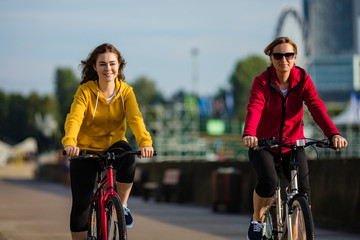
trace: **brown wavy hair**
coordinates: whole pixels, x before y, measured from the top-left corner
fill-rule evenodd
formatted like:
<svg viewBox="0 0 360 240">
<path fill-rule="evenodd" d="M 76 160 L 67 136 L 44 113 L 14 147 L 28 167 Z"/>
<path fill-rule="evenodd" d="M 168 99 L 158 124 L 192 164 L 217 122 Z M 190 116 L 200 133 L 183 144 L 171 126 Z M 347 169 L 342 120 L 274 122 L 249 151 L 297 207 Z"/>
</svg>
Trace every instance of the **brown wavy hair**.
<svg viewBox="0 0 360 240">
<path fill-rule="evenodd" d="M 269 56 L 272 54 L 273 50 L 275 47 L 276 46 L 283 43 L 287 43 L 291 45 L 293 45 L 292 46 L 294 50 L 295 54 L 297 54 L 297 46 L 292 40 L 287 37 L 279 37 L 275 39 L 264 49 L 264 53 Z"/>
<path fill-rule="evenodd" d="M 87 59 L 81 61 L 80 68 L 82 68 L 81 81 L 80 85 L 81 84 L 83 84 L 89 81 L 94 81 L 98 80 L 98 75 L 94 68 L 94 65 L 96 65 L 96 62 L 99 55 L 108 52 L 114 53 L 117 57 L 119 63 L 118 76 L 117 76 L 120 81 L 125 81 L 125 76 L 123 72 L 123 70 L 126 64 L 125 60 L 121 55 L 119 51 L 111 44 L 107 43 L 103 43 L 105 44 L 100 45 L 93 50 L 89 55 Z"/>
</svg>

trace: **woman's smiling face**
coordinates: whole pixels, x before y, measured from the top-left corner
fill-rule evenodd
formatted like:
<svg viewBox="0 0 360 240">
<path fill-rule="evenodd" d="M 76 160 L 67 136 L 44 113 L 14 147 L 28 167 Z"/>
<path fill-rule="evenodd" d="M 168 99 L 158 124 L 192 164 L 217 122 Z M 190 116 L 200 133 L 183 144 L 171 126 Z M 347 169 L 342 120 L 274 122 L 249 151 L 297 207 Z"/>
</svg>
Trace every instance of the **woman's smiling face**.
<svg viewBox="0 0 360 240">
<path fill-rule="evenodd" d="M 94 68 L 97 73 L 99 77 L 99 81 L 106 81 L 106 82 L 110 81 L 114 81 L 114 79 L 118 76 L 119 66 L 118 58 L 116 54 L 112 52 L 106 52 L 98 55 Z"/>
</svg>

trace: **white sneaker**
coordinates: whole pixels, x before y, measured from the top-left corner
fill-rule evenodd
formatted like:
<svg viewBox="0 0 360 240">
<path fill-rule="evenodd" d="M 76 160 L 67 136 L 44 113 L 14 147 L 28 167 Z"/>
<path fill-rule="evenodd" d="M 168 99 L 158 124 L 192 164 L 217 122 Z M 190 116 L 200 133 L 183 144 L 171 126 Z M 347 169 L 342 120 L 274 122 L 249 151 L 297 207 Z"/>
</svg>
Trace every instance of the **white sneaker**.
<svg viewBox="0 0 360 240">
<path fill-rule="evenodd" d="M 134 222 L 132 217 L 130 213 L 130 209 L 127 206 L 123 206 L 125 219 L 126 223 L 126 226 L 128 229 L 133 227 Z"/>
</svg>

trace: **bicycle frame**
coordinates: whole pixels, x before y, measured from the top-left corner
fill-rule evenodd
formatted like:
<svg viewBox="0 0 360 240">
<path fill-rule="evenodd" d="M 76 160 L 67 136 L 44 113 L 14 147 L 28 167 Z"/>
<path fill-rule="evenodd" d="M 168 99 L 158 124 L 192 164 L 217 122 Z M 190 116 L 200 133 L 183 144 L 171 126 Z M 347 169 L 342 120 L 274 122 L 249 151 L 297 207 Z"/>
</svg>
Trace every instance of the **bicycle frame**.
<svg viewBox="0 0 360 240">
<path fill-rule="evenodd" d="M 269 234 L 276 234 L 278 239 L 284 239 L 284 233 L 288 234 L 287 235 L 287 239 L 293 239 L 294 235 L 293 229 L 289 226 L 293 226 L 292 221 L 292 215 L 293 211 L 292 207 L 293 201 L 299 198 L 299 197 L 304 198 L 303 194 L 299 193 L 298 188 L 298 168 L 299 164 L 296 160 L 296 151 L 300 148 L 305 148 L 306 146 L 305 140 L 299 140 L 299 143 L 297 140 L 296 145 L 291 147 L 292 157 L 289 164 L 290 168 L 290 183 L 286 190 L 286 201 L 283 203 L 281 196 L 281 183 L 280 183 L 282 171 L 281 163 L 282 159 L 281 154 L 277 159 L 276 164 L 276 171 L 278 175 L 278 181 L 277 185 L 273 199 L 265 211 L 263 216 L 266 220 L 268 215 L 271 215 L 270 211 L 275 205 L 276 211 L 276 219 L 271 220 L 270 225 L 276 221 L 276 230 L 271 233 L 267 231 L 267 237 L 269 237 Z M 297 233 L 294 234 L 297 236 Z"/>
<path fill-rule="evenodd" d="M 113 161 L 122 159 L 128 155 L 141 155 L 141 151 L 125 151 L 121 148 L 113 148 L 111 152 L 108 151 L 104 153 L 95 151 L 81 150 L 78 157 L 73 157 L 70 159 L 97 158 L 98 156 L 99 162 L 99 169 L 97 172 L 97 187 L 91 201 L 88 221 L 89 225 L 88 231 L 88 237 L 93 238 L 95 233 L 98 240 L 107 240 L 110 234 L 109 230 L 111 230 L 111 234 L 119 235 L 120 239 L 126 239 L 127 237 L 123 207 L 119 196 L 115 190 L 113 172 Z M 96 214 L 95 218 L 96 222 L 95 226 L 92 217 L 95 212 Z M 114 226 L 110 223 L 115 223 L 114 231 L 108 228 Z M 108 216 L 109 213 L 114 213 L 109 220 Z M 114 209 L 114 211 L 107 209 L 109 206 Z M 115 217 L 118 222 L 113 222 L 113 217 Z M 62 151 L 65 156 L 67 151 Z M 154 157 L 158 154 L 154 151 Z M 107 173 L 103 176 L 104 170 Z M 122 153 L 115 153 L 120 151 Z M 95 229 L 92 229 L 94 225 Z M 90 232 L 91 236 L 89 236 Z"/>
<path fill-rule="evenodd" d="M 91 203 L 91 207 L 93 207 L 96 202 L 98 202 L 99 212 L 100 213 L 99 220 L 100 228 L 101 230 L 99 234 L 100 234 L 100 239 L 107 239 L 107 233 L 106 228 L 107 230 L 106 211 L 105 213 L 106 208 L 106 204 L 109 197 L 115 195 L 119 197 L 115 190 L 114 191 L 115 188 L 113 180 L 113 168 L 111 164 L 106 170 L 106 174 L 103 178 L 102 176 L 102 172 L 100 171 L 98 172 L 97 189 L 94 195 Z M 89 222 L 91 217 L 92 216 L 89 216 Z"/>
<path fill-rule="evenodd" d="M 291 178 L 290 189 L 286 191 L 286 204 L 283 205 L 283 201 L 281 195 L 281 186 L 280 182 L 281 178 L 281 173 L 278 169 L 278 181 L 274 196 L 272 200 L 264 214 L 264 216 L 269 213 L 271 206 L 275 205 L 276 211 L 276 223 L 278 239 L 281 239 L 282 235 L 283 234 L 285 229 L 287 228 L 289 236 L 289 239 L 292 239 L 292 229 L 288 228 L 287 227 L 287 226 L 291 226 L 291 221 L 289 208 L 289 204 L 292 198 L 294 198 L 298 193 L 299 195 L 298 189 L 297 172 L 297 168 L 291 170 Z M 283 216 L 286 216 L 285 219 L 285 223 L 283 220 Z M 285 215 L 284 215 L 284 211 L 283 206 L 285 206 Z M 295 158 L 290 161 L 295 162 Z"/>
<path fill-rule="evenodd" d="M 269 138 L 265 138 L 258 141 L 258 150 L 267 148 L 268 149 L 279 147 L 280 155 L 276 156 L 275 166 L 278 177 L 278 182 L 273 199 L 266 209 L 262 217 L 267 224 L 264 235 L 265 239 L 306 239 L 315 239 L 314 223 L 311 211 L 306 194 L 303 194 L 298 191 L 298 169 L 299 163 L 296 158 L 296 151 L 299 149 L 303 149 L 309 146 L 314 146 L 322 148 L 329 148 L 336 149 L 329 140 L 300 139 L 295 141 L 297 143 L 284 143 L 281 138 L 279 142 L 273 137 Z M 282 159 L 282 147 L 290 149 L 292 156 L 289 163 L 290 177 L 289 181 L 290 183 L 286 189 L 286 199 L 284 202 L 281 198 L 281 185 L 280 181 L 282 173 L 281 163 Z M 311 140 L 308 142 L 305 140 Z M 274 228 L 276 224 L 276 230 Z M 274 213 L 274 208 L 276 209 Z"/>
</svg>

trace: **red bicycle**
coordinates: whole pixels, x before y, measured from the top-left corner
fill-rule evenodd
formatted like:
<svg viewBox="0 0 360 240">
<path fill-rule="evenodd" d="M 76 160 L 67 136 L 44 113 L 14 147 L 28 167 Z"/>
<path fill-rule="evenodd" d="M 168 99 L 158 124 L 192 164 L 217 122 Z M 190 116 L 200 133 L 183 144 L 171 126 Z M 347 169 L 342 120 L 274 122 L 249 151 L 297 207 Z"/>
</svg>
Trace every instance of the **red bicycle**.
<svg viewBox="0 0 360 240">
<path fill-rule="evenodd" d="M 115 160 L 120 160 L 129 155 L 141 155 L 141 151 L 125 151 L 120 148 L 113 148 L 107 151 L 103 152 L 81 150 L 79 156 L 69 158 L 72 159 L 83 159 L 94 158 L 98 160 L 99 168 L 97 174 L 98 179 L 97 182 L 97 188 L 91 203 L 89 215 L 87 240 L 127 240 L 127 232 L 123 206 L 119 197 L 116 191 L 116 185 L 114 182 L 113 164 Z M 106 174 L 102 174 L 105 172 L 106 170 Z"/>
</svg>

